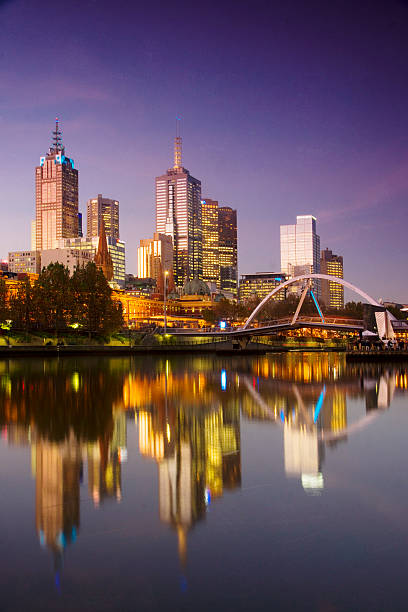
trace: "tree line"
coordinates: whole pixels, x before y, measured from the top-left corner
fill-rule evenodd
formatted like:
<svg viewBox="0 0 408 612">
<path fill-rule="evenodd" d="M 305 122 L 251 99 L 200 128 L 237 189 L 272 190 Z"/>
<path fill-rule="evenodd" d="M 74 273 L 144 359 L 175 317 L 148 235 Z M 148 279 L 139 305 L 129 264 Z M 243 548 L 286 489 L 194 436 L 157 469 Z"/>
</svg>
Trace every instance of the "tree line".
<svg viewBox="0 0 408 612">
<path fill-rule="evenodd" d="M 17 291 L 10 295 L 4 280 L 0 278 L 0 323 L 7 324 L 12 329 L 30 331 L 51 331 L 58 333 L 72 329 L 109 334 L 119 330 L 123 325 L 122 306 L 120 302 L 112 299 L 112 291 L 102 271 L 92 261 L 84 267 L 77 267 L 71 277 L 68 268 L 59 263 L 53 263 L 43 269 L 38 278 L 32 285 L 27 278 L 20 282 Z"/>
</svg>

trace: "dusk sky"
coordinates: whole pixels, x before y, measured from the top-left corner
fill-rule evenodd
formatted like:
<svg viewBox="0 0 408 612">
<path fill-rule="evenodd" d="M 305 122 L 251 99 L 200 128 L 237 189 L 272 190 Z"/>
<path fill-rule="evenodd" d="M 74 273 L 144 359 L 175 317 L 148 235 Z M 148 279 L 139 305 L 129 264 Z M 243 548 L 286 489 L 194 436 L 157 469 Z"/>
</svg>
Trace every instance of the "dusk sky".
<svg viewBox="0 0 408 612">
<path fill-rule="evenodd" d="M 67 154 L 74 159 L 79 172 L 80 208 L 86 218 L 85 202 L 99 193 L 120 200 L 120 230 L 127 247 L 127 272 L 137 273 L 137 247 L 141 238 L 151 238 L 155 229 L 154 179 L 171 167 L 176 117 L 182 117 L 183 165 L 202 182 L 202 194 L 238 210 L 238 241 L 239 273 L 280 270 L 279 225 L 294 223 L 297 214 L 315 214 L 322 246 L 344 256 L 344 277 L 377 298 L 408 302 L 407 272 L 408 240 L 408 2 L 394 0 L 374 1 L 200 2 L 114 2 L 75 0 L 68 2 L 0 1 L 0 258 L 6 258 L 9 250 L 30 249 L 30 220 L 35 217 L 34 168 L 49 148 L 55 117 L 59 116 Z"/>
</svg>

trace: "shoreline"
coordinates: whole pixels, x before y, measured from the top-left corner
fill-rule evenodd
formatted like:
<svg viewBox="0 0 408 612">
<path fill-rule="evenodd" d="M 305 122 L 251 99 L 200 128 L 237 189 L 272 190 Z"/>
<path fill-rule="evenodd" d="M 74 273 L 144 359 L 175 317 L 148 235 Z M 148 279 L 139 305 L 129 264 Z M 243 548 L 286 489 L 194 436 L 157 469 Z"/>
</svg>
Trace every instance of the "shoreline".
<svg viewBox="0 0 408 612">
<path fill-rule="evenodd" d="M 9 346 L 0 346 L 0 359 L 19 357 L 49 357 L 105 355 L 109 356 L 120 355 L 138 355 L 160 353 L 186 354 L 196 353 L 234 355 L 259 355 L 269 353 L 304 352 L 345 352 L 345 348 L 333 347 L 309 347 L 305 346 L 291 347 L 267 345 L 254 342 L 242 348 L 227 341 L 223 342 L 186 345 L 187 344 L 173 345 L 138 345 L 134 346 L 124 345 L 85 345 L 37 346 L 33 345 Z"/>
</svg>

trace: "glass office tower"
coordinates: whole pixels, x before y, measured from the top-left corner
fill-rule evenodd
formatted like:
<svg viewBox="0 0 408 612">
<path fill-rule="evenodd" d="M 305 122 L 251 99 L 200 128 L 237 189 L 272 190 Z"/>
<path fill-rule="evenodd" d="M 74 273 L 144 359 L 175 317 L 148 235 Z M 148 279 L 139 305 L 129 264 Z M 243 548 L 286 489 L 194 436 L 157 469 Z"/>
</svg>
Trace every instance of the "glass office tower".
<svg viewBox="0 0 408 612">
<path fill-rule="evenodd" d="M 281 272 L 290 276 L 297 276 L 310 273 L 320 273 L 320 238 L 317 234 L 316 229 L 316 218 L 311 215 L 302 215 L 296 217 L 296 225 L 280 225 Z M 315 281 L 314 285 L 317 293 L 320 294 L 320 283 Z"/>
</svg>

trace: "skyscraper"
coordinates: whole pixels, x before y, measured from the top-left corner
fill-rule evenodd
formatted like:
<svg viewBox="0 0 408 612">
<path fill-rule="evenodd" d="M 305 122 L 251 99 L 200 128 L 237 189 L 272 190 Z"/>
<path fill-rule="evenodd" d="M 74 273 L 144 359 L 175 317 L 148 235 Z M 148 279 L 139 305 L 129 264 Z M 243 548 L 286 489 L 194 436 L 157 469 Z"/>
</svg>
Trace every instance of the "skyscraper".
<svg viewBox="0 0 408 612">
<path fill-rule="evenodd" d="M 202 207 L 202 233 L 203 247 L 203 280 L 208 283 L 215 283 L 218 289 L 220 286 L 220 271 L 219 248 L 219 215 L 218 202 L 208 198 L 201 201 Z"/>
<path fill-rule="evenodd" d="M 339 283 L 323 280 L 321 282 L 321 298 L 323 303 L 330 308 L 342 309 L 344 306 L 344 287 Z M 335 254 L 327 248 L 321 252 L 320 266 L 320 270 L 322 274 L 343 278 L 343 257 Z"/>
<path fill-rule="evenodd" d="M 40 159 L 40 164 L 36 169 L 36 250 L 56 249 L 58 239 L 78 236 L 78 172 L 74 167 L 74 161 L 65 155 L 65 148 L 62 143 L 62 135 L 57 118 L 51 146 L 48 153 Z"/>
<path fill-rule="evenodd" d="M 174 156 L 174 165 L 163 175 L 156 178 L 156 232 L 167 235 L 172 237 L 174 252 L 173 264 L 174 278 L 176 286 L 182 286 L 186 280 L 190 280 L 196 277 L 202 280 L 202 220 L 201 197 L 201 182 L 190 175 L 189 171 L 182 166 L 182 143 L 181 138 L 178 134 L 175 139 Z"/>
<path fill-rule="evenodd" d="M 225 206 L 218 209 L 219 237 L 219 254 L 220 276 L 220 289 L 231 293 L 235 296 L 237 296 L 237 212 L 229 207 Z"/>
<path fill-rule="evenodd" d="M 320 273 L 320 238 L 316 232 L 316 218 L 311 215 L 296 216 L 296 225 L 281 225 L 280 227 L 281 272 L 290 276 L 297 276 L 312 273 Z M 313 282 L 317 294 L 320 294 L 320 282 Z"/>
<path fill-rule="evenodd" d="M 90 199 L 87 203 L 87 238 L 98 236 L 100 235 L 102 219 L 104 221 L 106 236 L 116 239 L 119 239 L 119 201 L 102 197 L 102 194 L 98 194 L 96 198 Z"/>
</svg>

